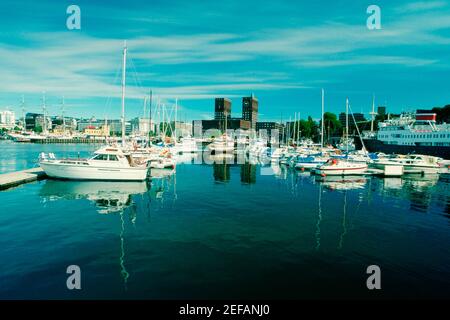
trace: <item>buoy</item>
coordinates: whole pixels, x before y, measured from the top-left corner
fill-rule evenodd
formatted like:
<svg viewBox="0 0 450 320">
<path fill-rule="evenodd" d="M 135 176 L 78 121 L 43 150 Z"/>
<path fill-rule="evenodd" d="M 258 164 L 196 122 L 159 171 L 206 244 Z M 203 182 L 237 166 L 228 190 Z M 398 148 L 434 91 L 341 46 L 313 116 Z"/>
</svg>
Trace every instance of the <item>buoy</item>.
<svg viewBox="0 0 450 320">
<path fill-rule="evenodd" d="M 321 175 L 322 177 L 326 177 L 326 174 L 322 173 Z"/>
<path fill-rule="evenodd" d="M 303 166 L 301 169 L 302 172 L 306 170 L 305 169 Z"/>
</svg>

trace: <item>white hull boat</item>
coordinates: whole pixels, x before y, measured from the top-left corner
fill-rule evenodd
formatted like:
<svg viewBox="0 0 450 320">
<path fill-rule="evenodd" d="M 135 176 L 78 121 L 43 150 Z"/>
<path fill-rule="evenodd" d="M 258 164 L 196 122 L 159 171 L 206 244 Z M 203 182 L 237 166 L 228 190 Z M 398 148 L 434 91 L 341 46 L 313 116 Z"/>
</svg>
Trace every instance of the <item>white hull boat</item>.
<svg viewBox="0 0 450 320">
<path fill-rule="evenodd" d="M 328 176 L 329 175 L 341 176 L 348 175 L 360 175 L 366 173 L 368 168 L 367 164 L 361 163 L 355 163 L 347 161 L 339 161 L 336 159 L 330 159 L 328 162 L 318 167 L 315 171 L 316 174 L 324 175 Z"/>
<path fill-rule="evenodd" d="M 41 154 L 39 164 L 49 177 L 58 179 L 81 180 L 125 181 L 142 181 L 147 179 L 149 169 L 146 163 L 141 164 L 135 162 L 129 154 L 124 154 L 120 149 L 116 148 L 105 147 L 95 152 L 94 158 L 86 159 L 56 159 L 52 153 L 48 158 L 45 154 Z"/>
</svg>

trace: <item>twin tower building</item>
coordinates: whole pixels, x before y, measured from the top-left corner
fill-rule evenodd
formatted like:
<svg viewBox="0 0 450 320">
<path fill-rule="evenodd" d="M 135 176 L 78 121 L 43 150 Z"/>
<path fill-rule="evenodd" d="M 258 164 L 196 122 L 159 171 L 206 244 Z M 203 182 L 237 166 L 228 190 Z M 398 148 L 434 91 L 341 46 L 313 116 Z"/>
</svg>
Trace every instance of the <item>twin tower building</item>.
<svg viewBox="0 0 450 320">
<path fill-rule="evenodd" d="M 232 101 L 227 98 L 215 98 L 215 111 L 213 120 L 195 120 L 193 124 L 194 127 L 203 132 L 210 129 L 214 129 L 225 130 L 225 125 L 227 129 L 252 129 L 256 130 L 257 126 L 258 110 L 258 100 L 254 95 L 242 98 L 242 118 L 231 117 L 231 111 Z"/>
</svg>

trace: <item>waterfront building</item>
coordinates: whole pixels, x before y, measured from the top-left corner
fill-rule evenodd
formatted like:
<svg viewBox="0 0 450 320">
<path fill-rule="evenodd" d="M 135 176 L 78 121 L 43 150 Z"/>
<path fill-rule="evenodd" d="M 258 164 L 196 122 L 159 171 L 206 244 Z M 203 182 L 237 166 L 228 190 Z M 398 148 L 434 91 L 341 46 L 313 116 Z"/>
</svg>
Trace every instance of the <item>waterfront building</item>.
<svg viewBox="0 0 450 320">
<path fill-rule="evenodd" d="M 348 119 L 349 130 L 349 134 L 356 134 L 356 131 L 355 120 L 358 125 L 360 125 L 360 123 L 368 121 L 365 118 L 363 113 L 353 113 L 353 117 L 350 113 Z M 342 126 L 345 128 L 346 124 L 346 113 L 342 111 L 339 115 L 339 120 Z"/>
<path fill-rule="evenodd" d="M 202 137 L 203 132 L 202 128 L 202 124 L 203 120 L 193 120 L 192 123 L 192 136 L 195 137 Z"/>
<path fill-rule="evenodd" d="M 120 136 L 122 132 L 122 123 L 120 119 L 107 120 L 107 121 L 103 120 L 99 120 L 94 117 L 88 120 L 82 120 L 82 119 L 78 121 L 77 128 L 79 132 L 84 132 L 86 128 L 90 127 L 99 128 L 103 127 L 106 123 L 110 131 L 110 135 L 115 136 Z M 127 121 L 125 123 L 125 134 L 130 136 L 132 129 L 131 122 Z"/>
<path fill-rule="evenodd" d="M 218 120 L 196 120 L 196 121 L 194 125 L 196 130 L 200 130 L 201 127 L 201 132 L 203 133 L 208 130 L 211 130 L 216 129 L 222 131 L 224 130 L 224 121 Z M 239 130 L 237 129 L 246 130 L 251 129 L 251 125 L 250 121 L 247 121 L 240 118 L 231 118 L 231 119 L 227 121 L 227 130 Z"/>
<path fill-rule="evenodd" d="M 84 129 L 83 133 L 88 136 L 97 137 L 106 137 L 110 135 L 110 127 L 107 125 L 103 125 L 99 127 L 96 127 L 92 126 Z"/>
<path fill-rule="evenodd" d="M 225 120 L 225 118 L 230 119 L 231 115 L 231 100 L 227 98 L 216 98 L 215 101 L 215 109 L 214 120 Z"/>
<path fill-rule="evenodd" d="M 192 134 L 193 127 L 192 123 L 185 122 L 181 121 L 176 121 L 175 124 L 175 128 L 177 132 L 178 137 L 183 136 L 187 136 Z"/>
<path fill-rule="evenodd" d="M 15 113 L 12 111 L 6 110 L 4 111 L 0 111 L 0 128 L 13 129 L 15 126 Z"/>
<path fill-rule="evenodd" d="M 105 124 L 105 121 L 103 120 L 98 120 L 94 117 L 91 118 L 87 120 L 84 119 L 80 119 L 77 124 L 77 130 L 80 132 L 84 132 L 86 128 L 99 128 Z"/>
<path fill-rule="evenodd" d="M 45 117 L 45 121 L 44 119 L 44 115 L 43 114 L 33 113 L 27 113 L 25 117 L 25 125 L 26 123 L 25 129 L 40 132 L 47 130 L 47 131 L 52 128 L 52 119 L 49 117 Z"/>
<path fill-rule="evenodd" d="M 251 123 L 251 127 L 252 129 L 256 129 L 256 125 L 258 116 L 258 100 L 252 93 L 252 96 L 248 97 L 243 97 L 242 100 L 242 119 L 250 122 Z"/>
<path fill-rule="evenodd" d="M 131 131 L 135 134 L 139 134 L 144 135 L 155 131 L 155 125 L 154 121 L 149 118 L 145 118 L 137 117 L 131 120 Z"/>
<path fill-rule="evenodd" d="M 279 139 L 281 139 L 282 136 L 284 131 L 285 126 L 282 124 L 277 122 L 269 121 L 266 121 L 262 122 L 257 122 L 256 125 L 256 130 L 258 133 L 262 130 L 266 130 L 267 134 L 269 138 L 272 136 L 272 130 L 278 130 Z"/>
</svg>

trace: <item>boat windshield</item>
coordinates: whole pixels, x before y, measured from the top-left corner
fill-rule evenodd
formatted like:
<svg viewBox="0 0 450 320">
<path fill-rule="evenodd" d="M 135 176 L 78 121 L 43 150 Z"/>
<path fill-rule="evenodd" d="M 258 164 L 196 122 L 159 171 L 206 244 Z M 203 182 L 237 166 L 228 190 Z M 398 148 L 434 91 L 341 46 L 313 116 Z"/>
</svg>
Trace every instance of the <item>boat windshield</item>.
<svg viewBox="0 0 450 320">
<path fill-rule="evenodd" d="M 108 159 L 108 155 L 106 154 L 99 154 L 95 155 L 92 159 L 93 160 L 102 160 L 107 161 Z"/>
</svg>

